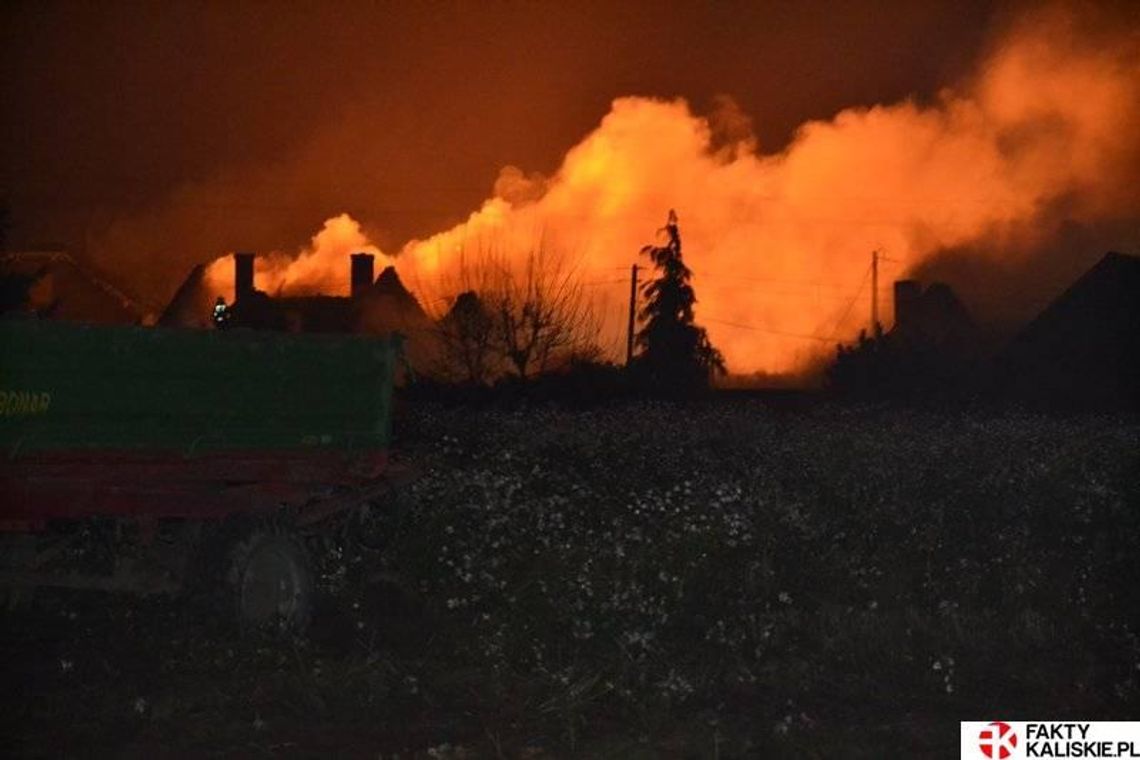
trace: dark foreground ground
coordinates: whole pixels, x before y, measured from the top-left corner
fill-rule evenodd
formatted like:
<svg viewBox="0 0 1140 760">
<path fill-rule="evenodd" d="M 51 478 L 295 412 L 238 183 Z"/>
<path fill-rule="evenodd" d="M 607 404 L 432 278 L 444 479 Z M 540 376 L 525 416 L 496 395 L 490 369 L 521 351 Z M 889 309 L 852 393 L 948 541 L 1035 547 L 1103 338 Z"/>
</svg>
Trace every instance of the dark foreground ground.
<svg viewBox="0 0 1140 760">
<path fill-rule="evenodd" d="M 235 634 L 215 597 L 140 600 L 100 595 L 48 592 L 0 618 L 0 753 L 6 756 L 245 757 L 957 757 L 958 720 L 1031 719 L 1135 719 L 1140 711 L 1140 425 L 1111 417 L 1050 418 L 1019 414 L 918 412 L 879 407 L 773 409 L 755 401 L 736 399 L 694 408 L 631 404 L 590 411 L 404 408 L 399 431 L 402 450 L 424 476 L 364 527 L 384 554 L 341 541 L 313 548 L 322 570 L 323 607 L 307 639 L 284 641 Z"/>
</svg>

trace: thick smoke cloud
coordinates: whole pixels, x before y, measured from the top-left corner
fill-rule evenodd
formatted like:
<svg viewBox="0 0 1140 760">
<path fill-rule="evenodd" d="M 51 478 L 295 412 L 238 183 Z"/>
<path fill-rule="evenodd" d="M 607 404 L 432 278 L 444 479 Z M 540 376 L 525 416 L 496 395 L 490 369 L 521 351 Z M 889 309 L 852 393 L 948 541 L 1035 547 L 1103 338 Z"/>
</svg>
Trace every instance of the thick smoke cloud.
<svg viewBox="0 0 1140 760">
<path fill-rule="evenodd" d="M 327 218 L 346 211 L 361 221 L 377 244 L 394 251 L 406 240 L 449 227 L 477 207 L 505 163 L 552 175 L 567 148 L 596 126 L 612 99 L 632 92 L 684 96 L 703 110 L 713 92 L 731 92 L 756 121 L 767 147 L 783 145 L 804 119 L 828 116 L 848 104 L 896 99 L 910 92 L 929 92 L 966 65 L 1004 0 L 965 0 L 939 7 L 903 2 L 883 14 L 869 14 L 863 5 L 806 0 L 792 4 L 675 2 L 665 12 L 651 0 L 485 5 L 422 3 L 136 3 L 47 0 L 0 5 L 0 202 L 9 208 L 8 245 L 16 249 L 63 246 L 136 296 L 162 305 L 191 267 L 228 249 L 297 250 Z"/>
<path fill-rule="evenodd" d="M 225 112 L 209 133 L 222 161 L 197 163 L 189 150 L 171 165 L 189 181 L 86 223 L 90 257 L 160 305 L 193 264 L 239 248 L 268 254 L 257 273 L 263 288 L 288 292 L 345 292 L 349 249 L 385 251 L 424 301 L 452 297 L 459 258 L 492 249 L 521 261 L 540 241 L 574 264 L 606 319 L 603 345 L 621 346 L 629 266 L 674 207 L 680 216 L 687 260 L 696 273 L 697 313 L 736 371 L 785 371 L 813 363 L 867 324 L 870 295 L 866 275 L 872 249 L 884 251 L 883 312 L 889 324 L 889 280 L 909 275 L 950 280 L 983 321 L 1021 321 L 1108 248 L 1133 249 L 1140 212 L 1139 28 L 1134 13 L 1101 11 L 1034 10 L 1006 27 L 972 69 L 932 97 L 893 99 L 882 92 L 905 92 L 915 85 L 847 91 L 842 102 L 883 104 L 839 109 L 801 71 L 843 61 L 851 77 L 880 60 L 857 54 L 883 39 L 884 29 L 860 26 L 863 13 L 833 11 L 841 39 L 861 40 L 848 52 L 799 32 L 719 58 L 679 56 L 661 81 L 681 83 L 699 61 L 739 99 L 720 97 L 699 111 L 680 98 L 620 96 L 585 137 L 563 113 L 544 114 L 544 139 L 574 146 L 555 164 L 535 158 L 536 122 L 518 110 L 552 86 L 548 74 L 519 62 L 553 59 L 572 75 L 556 84 L 593 115 L 603 110 L 583 92 L 664 93 L 693 91 L 629 73 L 651 70 L 636 40 L 666 31 L 668 17 L 637 18 L 631 39 L 614 36 L 621 23 L 592 17 L 576 32 L 570 17 L 518 35 L 520 61 L 489 48 L 467 59 L 449 59 L 450 32 L 471 40 L 471 24 L 425 17 L 411 40 L 420 57 L 406 56 L 406 80 L 360 75 L 374 71 L 339 14 L 319 28 L 337 29 L 339 53 L 322 65 L 352 83 L 350 92 L 321 88 L 336 77 L 303 82 L 296 101 L 312 107 L 277 112 L 250 137 L 236 117 Z M 501 168 L 489 199 L 477 188 L 446 187 L 423 156 L 440 154 L 454 185 L 480 174 L 467 159 L 472 151 L 494 152 Z M 924 28 L 900 10 L 895 26 L 900 50 L 916 29 L 933 45 L 932 32 L 954 26 L 950 17 L 927 14 Z M 309 68 L 293 21 L 285 14 L 272 43 Z M 599 38 L 620 64 L 616 70 L 557 42 Z M 817 117 L 790 131 L 777 124 L 796 97 L 816 103 Z M 413 93 L 445 92 L 457 80 L 484 96 L 478 107 L 443 95 L 427 102 Z M 238 36 L 226 59 L 270 63 L 272 49 L 255 56 Z M 773 76 L 741 82 L 750 48 Z M 227 294 L 227 266 L 212 267 L 212 285 Z M 737 30 L 765 25 L 734 22 L 711 34 L 726 40 Z M 467 218 L 454 215 L 457 197 L 474 210 Z M 909 64 L 887 56 L 880 61 L 902 71 Z M 232 20 L 219 14 L 210 24 L 228 29 Z M 777 12 L 770 25 L 795 24 Z M 260 100 L 253 98 L 245 115 L 256 115 Z M 236 85 L 224 103 L 244 97 Z M 975 6 L 949 14 L 979 14 Z"/>
<path fill-rule="evenodd" d="M 633 97 L 616 100 L 598 128 L 572 149 L 550 181 L 522 180 L 518 170 L 504 175 L 511 190 L 486 201 L 464 224 L 402 248 L 398 265 L 416 283 L 446 282 L 463 257 L 488 247 L 509 250 L 520 261 L 539 239 L 573 257 L 587 278 L 605 280 L 629 265 L 671 208 L 677 208 L 699 299 L 697 313 L 735 371 L 787 372 L 802 368 L 868 324 L 867 272 L 872 249 L 888 257 L 883 283 L 884 313 L 892 277 L 945 274 L 988 319 L 1015 319 L 1041 300 L 1042 292 L 1104 252 L 1084 230 L 1115 227 L 1140 212 L 1140 73 L 1136 33 L 1089 34 L 1070 13 L 1054 9 L 1027 17 L 999 42 L 970 80 L 941 92 L 929 106 L 911 101 L 843 111 L 830 120 L 804 124 L 787 150 L 771 155 L 756 152 L 744 115 L 724 102 L 712 118 L 697 117 L 684 101 Z M 623 286 L 599 289 L 610 344 L 621 329 Z M 514 191 L 519 184 L 545 191 L 536 201 Z M 1044 277 L 1020 278 L 1026 268 L 1044 270 Z M 1068 267 L 1055 260 L 1064 247 Z"/>
</svg>

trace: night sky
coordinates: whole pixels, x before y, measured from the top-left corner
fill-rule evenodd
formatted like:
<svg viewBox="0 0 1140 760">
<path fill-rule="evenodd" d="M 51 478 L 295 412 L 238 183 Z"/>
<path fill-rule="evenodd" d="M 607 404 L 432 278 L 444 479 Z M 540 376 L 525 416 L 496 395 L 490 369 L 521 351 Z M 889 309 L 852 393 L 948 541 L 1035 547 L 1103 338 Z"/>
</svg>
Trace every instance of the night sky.
<svg viewBox="0 0 1140 760">
<path fill-rule="evenodd" d="M 232 216 L 272 216 L 272 226 L 247 244 L 283 246 L 304 241 L 326 216 L 344 209 L 364 217 L 389 246 L 455 222 L 486 197 L 502 165 L 543 172 L 554 170 L 564 152 L 598 123 L 614 98 L 626 95 L 682 96 L 701 110 L 718 94 L 730 94 L 750 116 L 764 150 L 781 146 L 803 120 L 828 117 L 845 106 L 927 96 L 960 72 L 1008 12 L 988 2 L 920 3 L 536 3 L 441 4 L 385 3 L 6 3 L 3 12 L 3 113 L 0 179 L 12 210 L 11 244 L 18 247 L 55 240 L 74 247 L 118 216 L 161 204 L 186 183 L 217 183 L 230 192 L 219 202 L 238 238 L 245 230 Z"/>
</svg>

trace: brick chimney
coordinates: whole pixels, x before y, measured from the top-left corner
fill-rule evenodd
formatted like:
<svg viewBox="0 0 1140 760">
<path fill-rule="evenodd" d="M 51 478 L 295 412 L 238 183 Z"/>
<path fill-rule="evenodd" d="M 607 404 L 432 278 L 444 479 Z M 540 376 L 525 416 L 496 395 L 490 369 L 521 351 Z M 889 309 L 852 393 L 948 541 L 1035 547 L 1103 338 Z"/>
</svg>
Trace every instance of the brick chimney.
<svg viewBox="0 0 1140 760">
<path fill-rule="evenodd" d="M 234 303 L 238 302 L 254 293 L 254 264 L 255 254 L 251 252 L 239 252 L 234 254 L 235 266 L 235 281 Z"/>
<path fill-rule="evenodd" d="M 917 327 L 918 314 L 922 291 L 920 283 L 915 280 L 899 280 L 894 283 L 895 320 L 894 325 L 896 330 L 904 333 Z"/>
<path fill-rule="evenodd" d="M 350 281 L 351 285 L 350 293 L 354 299 L 359 296 L 372 286 L 374 277 L 374 255 L 361 252 L 351 254 L 351 277 Z"/>
</svg>

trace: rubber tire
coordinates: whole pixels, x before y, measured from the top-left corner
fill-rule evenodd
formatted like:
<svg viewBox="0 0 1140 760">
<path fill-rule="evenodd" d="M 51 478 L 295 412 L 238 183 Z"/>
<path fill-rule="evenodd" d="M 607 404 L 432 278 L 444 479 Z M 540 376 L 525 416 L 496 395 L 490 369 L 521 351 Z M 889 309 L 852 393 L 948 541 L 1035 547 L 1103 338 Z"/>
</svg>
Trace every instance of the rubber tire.
<svg viewBox="0 0 1140 760">
<path fill-rule="evenodd" d="M 274 530 L 257 530 L 235 548 L 231 566 L 230 578 L 238 619 L 243 629 L 298 634 L 305 633 L 311 620 L 315 594 L 315 582 L 312 561 L 302 542 L 290 533 Z"/>
</svg>

